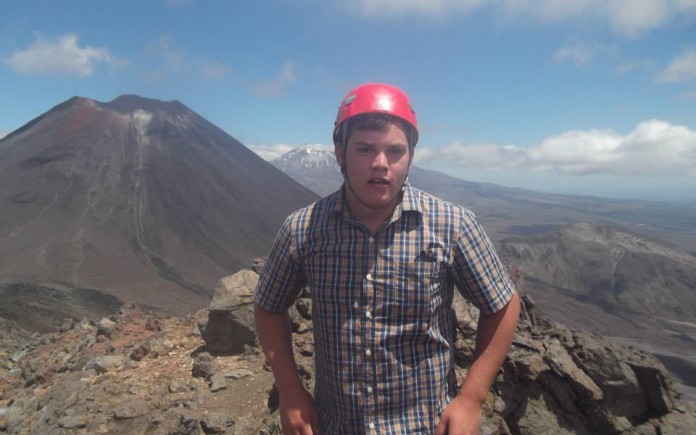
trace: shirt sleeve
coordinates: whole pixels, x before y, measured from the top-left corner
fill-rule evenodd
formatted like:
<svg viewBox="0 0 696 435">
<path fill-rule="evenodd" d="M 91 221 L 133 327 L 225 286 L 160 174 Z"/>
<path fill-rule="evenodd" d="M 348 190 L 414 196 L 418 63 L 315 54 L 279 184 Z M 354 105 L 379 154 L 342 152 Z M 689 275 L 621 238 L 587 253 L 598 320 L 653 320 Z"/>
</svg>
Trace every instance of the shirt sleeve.
<svg viewBox="0 0 696 435">
<path fill-rule="evenodd" d="M 466 209 L 462 217 L 456 243 L 454 247 L 452 270 L 454 282 L 461 294 L 483 312 L 490 314 L 494 313 L 505 307 L 515 293 L 515 287 L 504 266 L 501 262 L 490 240 L 471 212 Z"/>
<path fill-rule="evenodd" d="M 306 283 L 298 253 L 295 235 L 293 231 L 293 217 L 289 216 L 277 234 L 254 292 L 254 299 L 265 310 L 273 312 L 283 312 L 290 307 Z"/>
</svg>

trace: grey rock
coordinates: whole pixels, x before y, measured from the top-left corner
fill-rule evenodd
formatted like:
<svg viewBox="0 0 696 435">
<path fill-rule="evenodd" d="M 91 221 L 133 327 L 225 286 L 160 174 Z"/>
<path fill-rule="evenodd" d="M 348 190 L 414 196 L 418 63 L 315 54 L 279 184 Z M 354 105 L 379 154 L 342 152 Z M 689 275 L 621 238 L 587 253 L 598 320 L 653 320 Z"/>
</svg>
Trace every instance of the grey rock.
<svg viewBox="0 0 696 435">
<path fill-rule="evenodd" d="M 198 421 L 191 416 L 187 415 L 179 410 L 169 410 L 164 413 L 152 419 L 146 433 L 156 435 L 199 435 Z"/>
<path fill-rule="evenodd" d="M 235 421 L 225 414 L 218 412 L 209 412 L 204 414 L 204 415 L 200 422 L 203 430 L 206 434 L 232 434 L 236 431 L 234 429 Z"/>
<path fill-rule="evenodd" d="M 196 356 L 192 369 L 192 376 L 206 379 L 210 379 L 216 372 L 218 368 L 218 365 L 213 356 L 206 352 L 204 352 Z"/>
<path fill-rule="evenodd" d="M 174 347 L 173 343 L 168 338 L 164 337 L 160 337 L 149 340 L 148 342 L 150 349 L 148 355 L 155 358 L 168 355 Z"/>
<path fill-rule="evenodd" d="M 124 361 L 124 357 L 121 355 L 106 355 L 102 356 L 94 357 L 88 360 L 83 369 L 84 370 L 95 370 L 98 374 L 105 373 L 110 370 L 121 366 Z"/>
<path fill-rule="evenodd" d="M 259 435 L 282 435 L 283 433 L 280 421 L 279 413 L 276 411 L 268 417 L 264 418 L 254 432 L 250 433 L 256 433 Z"/>
<path fill-rule="evenodd" d="M 76 327 L 77 323 L 77 321 L 76 320 L 72 318 L 66 317 L 58 328 L 59 333 L 60 332 L 66 332 Z"/>
<path fill-rule="evenodd" d="M 216 312 L 220 311 L 225 312 L 238 310 L 242 307 L 247 307 L 254 304 L 253 295 L 253 291 L 259 279 L 258 274 L 249 270 L 242 270 L 233 275 L 223 278 L 215 289 L 214 295 L 209 307 L 209 312 Z M 253 327 L 253 321 L 247 324 Z"/>
<path fill-rule="evenodd" d="M 261 257 L 259 258 L 255 258 L 253 261 L 252 265 L 251 270 L 260 275 L 266 262 L 266 258 L 265 257 Z"/>
<path fill-rule="evenodd" d="M 88 420 L 87 416 L 81 415 L 74 416 L 69 416 L 63 417 L 58 420 L 58 426 L 64 428 L 71 429 L 84 428 L 87 424 Z"/>
<path fill-rule="evenodd" d="M 478 322 L 478 311 L 464 299 L 458 291 L 454 290 L 453 296 L 452 309 L 454 312 L 457 323 L 457 328 L 461 334 L 463 334 L 466 338 L 475 335 Z"/>
<path fill-rule="evenodd" d="M 151 349 L 151 344 L 149 340 L 141 343 L 132 349 L 129 355 L 129 359 L 136 361 L 140 361 L 144 358 L 150 353 Z"/>
<path fill-rule="evenodd" d="M 671 387 L 669 383 L 666 371 L 663 367 L 659 367 L 656 360 L 646 365 L 637 365 L 629 363 L 634 371 L 645 393 L 646 402 L 650 410 L 660 415 L 669 413 L 673 408 L 675 404 L 675 397 L 670 393 Z"/>
<path fill-rule="evenodd" d="M 246 345 L 254 345 L 256 341 L 254 311 L 253 291 L 258 281 L 258 274 L 249 270 L 242 270 L 234 275 L 223 278 L 217 287 L 209 308 L 208 318 L 198 325 L 207 348 L 210 352 L 224 354 L 242 354 Z"/>
<path fill-rule="evenodd" d="M 303 319 L 308 320 L 312 320 L 311 305 L 311 299 L 301 298 L 296 301 L 295 306 L 296 309 Z"/>
<path fill-rule="evenodd" d="M 113 408 L 113 415 L 115 419 L 132 419 L 146 415 L 149 411 L 147 404 L 142 398 L 136 397 L 128 398 L 116 404 Z"/>
<path fill-rule="evenodd" d="M 577 366 L 561 343 L 556 339 L 552 339 L 548 345 L 545 357 L 545 361 L 552 370 L 561 377 L 569 381 L 575 391 L 579 396 L 588 398 L 590 400 L 601 401 L 603 398 L 603 393 L 587 374 Z"/>
<path fill-rule="evenodd" d="M 102 318 L 98 324 L 97 331 L 97 335 L 104 335 L 110 337 L 117 325 L 114 321 L 108 318 Z"/>
<path fill-rule="evenodd" d="M 237 369 L 228 372 L 223 375 L 227 378 L 233 379 L 236 380 L 241 379 L 247 377 L 251 377 L 255 374 L 249 370 L 245 369 Z"/>
<path fill-rule="evenodd" d="M 210 388 L 211 392 L 217 392 L 227 388 L 227 383 L 225 375 L 218 373 L 214 373 L 210 378 Z"/>
<path fill-rule="evenodd" d="M 168 392 L 173 394 L 180 393 L 184 393 L 190 390 L 190 384 L 183 379 L 178 379 L 178 378 L 170 381 L 167 387 Z"/>
</svg>

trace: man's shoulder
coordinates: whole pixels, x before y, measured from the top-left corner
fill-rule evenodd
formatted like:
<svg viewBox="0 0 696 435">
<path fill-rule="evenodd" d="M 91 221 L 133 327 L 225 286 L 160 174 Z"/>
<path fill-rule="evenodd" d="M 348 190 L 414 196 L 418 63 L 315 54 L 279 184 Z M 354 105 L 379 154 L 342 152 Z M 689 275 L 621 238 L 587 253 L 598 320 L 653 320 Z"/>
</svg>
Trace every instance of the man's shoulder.
<svg viewBox="0 0 696 435">
<path fill-rule="evenodd" d="M 341 208 L 341 191 L 339 190 L 293 212 L 287 218 L 286 223 L 289 223 L 302 226 L 306 226 L 311 222 L 325 221 L 330 216 L 335 214 Z"/>
<path fill-rule="evenodd" d="M 435 195 L 412 186 L 409 186 L 415 209 L 426 215 L 446 214 L 460 217 L 473 218 L 475 217 L 473 212 L 467 208 L 463 206 L 441 198 Z"/>
</svg>

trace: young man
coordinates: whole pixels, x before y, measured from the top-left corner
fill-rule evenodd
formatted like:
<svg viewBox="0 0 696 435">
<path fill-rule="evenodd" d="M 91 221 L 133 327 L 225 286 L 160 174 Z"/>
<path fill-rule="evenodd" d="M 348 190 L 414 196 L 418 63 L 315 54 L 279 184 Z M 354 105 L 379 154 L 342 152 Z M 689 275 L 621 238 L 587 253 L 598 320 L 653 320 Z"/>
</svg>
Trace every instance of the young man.
<svg viewBox="0 0 696 435">
<path fill-rule="evenodd" d="M 349 92 L 339 107 L 334 133 L 335 155 L 345 180 L 341 190 L 291 215 L 279 231 L 255 291 L 257 332 L 266 356 L 272 368 L 280 396 L 280 415 L 285 434 L 351 434 L 355 433 L 414 434 L 476 434 L 479 430 L 482 405 L 512 341 L 519 313 L 519 299 L 489 240 L 471 212 L 411 187 L 406 181 L 418 136 L 416 116 L 406 95 L 400 89 L 384 84 L 364 84 Z M 316 370 L 316 389 L 314 399 L 301 383 L 293 354 L 287 310 L 305 285 L 309 286 L 312 299 Z M 448 387 L 453 382 L 453 315 L 451 308 L 454 286 L 481 310 L 474 359 L 459 393 L 451 398 Z"/>
</svg>

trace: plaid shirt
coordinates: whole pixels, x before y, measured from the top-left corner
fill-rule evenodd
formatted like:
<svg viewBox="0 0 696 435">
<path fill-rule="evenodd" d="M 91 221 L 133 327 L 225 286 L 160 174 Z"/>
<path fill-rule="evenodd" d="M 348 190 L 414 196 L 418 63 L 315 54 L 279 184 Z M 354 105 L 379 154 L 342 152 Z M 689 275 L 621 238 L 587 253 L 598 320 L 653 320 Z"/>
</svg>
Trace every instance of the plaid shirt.
<svg viewBox="0 0 696 435">
<path fill-rule="evenodd" d="M 267 311 L 281 312 L 290 307 L 304 286 L 309 285 L 312 302 L 316 366 L 316 401 L 323 434 L 373 433 L 388 434 L 434 433 L 442 411 L 449 401 L 448 387 L 453 375 L 453 315 L 451 308 L 454 286 L 483 312 L 492 313 L 504 307 L 513 295 L 514 287 L 487 237 L 471 212 L 406 185 L 401 202 L 385 225 L 374 234 L 350 216 L 341 190 L 289 216 L 277 235 L 255 292 L 255 300 Z"/>
</svg>

